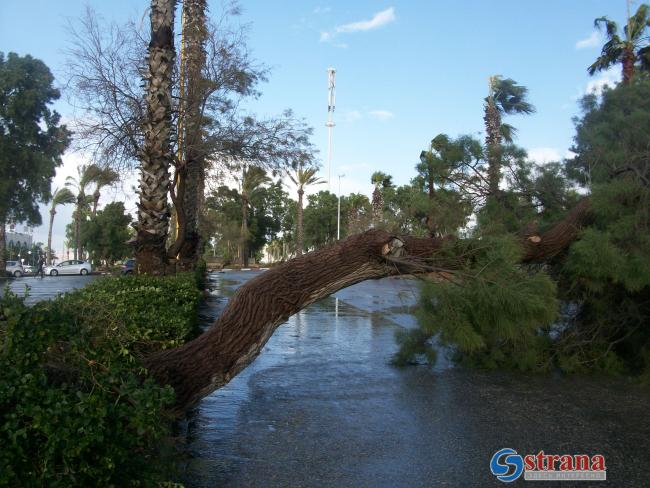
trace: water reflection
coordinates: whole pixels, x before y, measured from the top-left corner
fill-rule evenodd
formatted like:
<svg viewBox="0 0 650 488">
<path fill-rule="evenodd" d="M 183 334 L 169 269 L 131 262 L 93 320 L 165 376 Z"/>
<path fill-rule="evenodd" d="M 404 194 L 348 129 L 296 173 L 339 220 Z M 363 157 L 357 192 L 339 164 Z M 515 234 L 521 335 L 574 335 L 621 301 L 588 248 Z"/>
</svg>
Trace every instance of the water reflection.
<svg viewBox="0 0 650 488">
<path fill-rule="evenodd" d="M 644 470 L 650 453 L 650 396 L 646 391 L 616 380 L 519 375 L 458 370 L 443 359 L 435 369 L 420 367 L 396 369 L 388 364 L 395 349 L 394 332 L 401 327 L 411 327 L 416 323 L 410 314 L 418 291 L 414 281 L 390 279 L 359 284 L 306 308 L 278 329 L 255 362 L 228 385 L 202 401 L 189 425 L 187 442 L 190 455 L 183 480 L 189 487 L 228 486 L 386 486 L 481 486 L 499 483 L 489 474 L 488 463 L 493 452 L 506 445 L 522 452 L 603 452 L 610 467 L 607 478 L 626 486 L 647 486 L 650 479 Z M 255 272 L 228 273 L 221 287 L 228 294 Z"/>
</svg>

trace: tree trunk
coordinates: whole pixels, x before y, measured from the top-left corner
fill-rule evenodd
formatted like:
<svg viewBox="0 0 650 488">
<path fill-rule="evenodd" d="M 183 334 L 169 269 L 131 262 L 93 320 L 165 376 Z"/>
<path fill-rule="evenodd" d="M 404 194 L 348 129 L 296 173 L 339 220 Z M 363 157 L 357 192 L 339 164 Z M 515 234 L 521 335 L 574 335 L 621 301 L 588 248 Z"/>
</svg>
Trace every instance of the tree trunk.
<svg viewBox="0 0 650 488">
<path fill-rule="evenodd" d="M 498 197 L 499 193 L 499 185 L 501 178 L 501 131 L 500 133 L 501 118 L 497 107 L 492 103 L 486 103 L 484 118 L 486 133 L 486 147 L 488 162 L 488 192 L 491 197 Z"/>
<path fill-rule="evenodd" d="M 144 141 L 141 153 L 141 169 L 139 192 L 137 235 L 135 245 L 135 254 L 138 272 L 158 275 L 167 273 L 167 261 L 166 244 L 170 216 L 167 197 L 169 186 L 169 169 L 172 158 L 170 143 L 171 121 L 171 100 L 172 92 L 171 81 L 174 63 L 174 45 L 173 36 L 175 0 L 152 0 L 150 16 L 151 24 L 151 39 L 148 50 L 148 70 L 145 95 L 146 111 L 144 126 Z"/>
<path fill-rule="evenodd" d="M 628 85 L 631 81 L 633 77 L 634 71 L 635 56 L 633 46 L 626 47 L 623 55 L 622 66 L 622 78 L 623 84 Z"/>
<path fill-rule="evenodd" d="M 0 277 L 4 277 L 6 274 L 6 223 L 4 217 L 0 217 Z"/>
<path fill-rule="evenodd" d="M 97 212 L 98 204 L 100 198 L 100 194 L 99 189 L 96 189 L 93 195 L 93 201 L 92 216 L 95 217 Z"/>
<path fill-rule="evenodd" d="M 205 165 L 202 145 L 203 141 L 202 122 L 202 106 L 205 96 L 206 86 L 202 72 L 206 60 L 205 45 L 207 37 L 206 16 L 207 0 L 183 0 L 184 26 L 184 53 L 185 93 L 183 97 L 184 136 L 183 143 L 186 184 L 183 205 L 185 216 L 185 233 L 179 253 L 179 269 L 189 270 L 194 268 L 199 257 L 202 240 L 199 231 L 199 216 L 203 200 L 202 195 L 205 176 Z"/>
<path fill-rule="evenodd" d="M 378 227 L 382 221 L 383 213 L 383 206 L 384 202 L 383 195 L 379 186 L 380 185 L 375 185 L 375 189 L 373 190 L 372 197 L 373 224 L 374 227 Z"/>
<path fill-rule="evenodd" d="M 53 206 L 50 210 L 50 218 L 48 231 L 47 254 L 46 259 L 47 265 L 51 265 L 52 259 L 51 260 L 52 252 L 52 238 L 53 224 L 56 211 Z"/>
<path fill-rule="evenodd" d="M 298 200 L 296 220 L 296 252 L 297 256 L 301 256 L 303 251 L 303 198 L 304 190 L 299 186 L 298 193 Z"/>
<path fill-rule="evenodd" d="M 248 197 L 246 194 L 242 194 L 242 220 L 240 236 L 240 265 L 243 267 L 247 267 L 249 258 L 248 255 L 248 229 L 247 225 L 248 213 Z"/>
<path fill-rule="evenodd" d="M 75 214 L 75 241 L 74 260 L 80 260 L 82 255 L 81 244 L 80 228 L 81 224 L 82 202 L 85 197 L 80 194 L 77 198 L 77 206 Z"/>
<path fill-rule="evenodd" d="M 176 412 L 181 413 L 192 406 L 203 397 L 226 384 L 254 360 L 277 327 L 303 308 L 341 289 L 365 280 L 381 278 L 402 273 L 421 273 L 431 271 L 435 265 L 447 267 L 451 265 L 443 253 L 436 255 L 445 239 L 393 236 L 382 230 L 370 230 L 284 263 L 254 278 L 239 288 L 213 326 L 200 337 L 179 347 L 154 354 L 145 360 L 149 372 L 161 385 L 170 384 L 176 392 Z M 523 262 L 550 260 L 576 240 L 579 228 L 589 216 L 589 201 L 584 199 L 562 222 L 545 234 L 524 240 L 525 252 Z M 457 260 L 451 260 L 458 267 Z"/>
</svg>

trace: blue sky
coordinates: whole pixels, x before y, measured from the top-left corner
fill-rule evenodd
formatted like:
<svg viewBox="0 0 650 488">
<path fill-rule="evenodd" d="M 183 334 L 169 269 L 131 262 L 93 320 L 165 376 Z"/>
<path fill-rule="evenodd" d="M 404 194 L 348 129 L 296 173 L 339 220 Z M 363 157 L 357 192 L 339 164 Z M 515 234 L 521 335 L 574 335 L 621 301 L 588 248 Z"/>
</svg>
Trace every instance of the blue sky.
<svg viewBox="0 0 650 488">
<path fill-rule="evenodd" d="M 262 86 L 263 96 L 250 107 L 261 115 L 273 115 L 289 107 L 316 129 L 313 139 L 324 162 L 326 155 L 327 67 L 337 68 L 337 102 L 333 140 L 333 175 L 345 173 L 341 191 L 371 193 L 370 174 L 377 169 L 392 174 L 396 183 L 405 184 L 413 176 L 419 153 L 437 133 L 482 135 L 482 103 L 490 74 L 509 76 L 530 89 L 530 100 L 537 108 L 535 115 L 511 117 L 508 121 L 519 129 L 517 142 L 539 161 L 563 157 L 571 144 L 578 97 L 604 82 L 617 80 L 618 70 L 590 78 L 585 70 L 597 56 L 603 40 L 593 30 L 593 19 L 604 14 L 622 23 L 626 12 L 625 0 L 519 1 L 502 0 L 432 1 L 303 1 L 242 0 L 243 14 L 240 21 L 250 25 L 249 45 L 256 59 L 273 68 L 269 82 Z M 142 0 L 42 0 L 4 1 L 0 5 L 0 50 L 29 54 L 46 62 L 61 81 L 64 77 L 64 51 L 68 42 L 67 21 L 80 17 L 88 4 L 108 20 L 141 19 L 149 2 Z M 55 244 L 59 250 L 71 209 L 61 210 L 55 229 Z M 84 155 L 68 154 L 55 183 L 60 184 Z M 46 228 L 35 229 L 35 237 L 44 242 Z M 64 116 L 70 111 L 62 100 L 56 107 Z M 220 2 L 209 1 L 211 12 L 220 12 Z M 108 194 L 106 200 L 123 197 L 119 191 Z"/>
</svg>

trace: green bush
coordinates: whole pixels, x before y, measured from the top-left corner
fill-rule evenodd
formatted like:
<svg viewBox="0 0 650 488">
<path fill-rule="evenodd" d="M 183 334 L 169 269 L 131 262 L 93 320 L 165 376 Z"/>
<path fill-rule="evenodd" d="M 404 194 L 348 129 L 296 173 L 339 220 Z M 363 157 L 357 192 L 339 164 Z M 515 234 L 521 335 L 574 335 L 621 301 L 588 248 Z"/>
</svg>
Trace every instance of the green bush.
<svg viewBox="0 0 650 488">
<path fill-rule="evenodd" d="M 100 279 L 82 289 L 32 307 L 26 307 L 21 298 L 6 292 L 0 304 L 0 486 L 150 486 L 163 482 L 167 473 L 159 460 L 160 442 L 168 432 L 170 422 L 165 420 L 165 407 L 173 403 L 173 391 L 168 387 L 161 387 L 147 377 L 141 362 L 142 357 L 152 351 L 177 346 L 194 335 L 200 294 L 191 273 L 170 278 L 134 277 Z"/>
</svg>

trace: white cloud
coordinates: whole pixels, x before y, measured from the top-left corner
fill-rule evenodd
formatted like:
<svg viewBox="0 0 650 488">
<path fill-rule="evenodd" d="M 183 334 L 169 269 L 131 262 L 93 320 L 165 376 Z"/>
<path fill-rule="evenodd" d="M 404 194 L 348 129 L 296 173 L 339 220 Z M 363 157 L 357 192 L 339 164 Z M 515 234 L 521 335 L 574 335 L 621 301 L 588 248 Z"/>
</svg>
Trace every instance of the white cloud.
<svg viewBox="0 0 650 488">
<path fill-rule="evenodd" d="M 594 94 L 600 96 L 605 86 L 614 88 L 621 78 L 620 69 L 616 66 L 602 73 L 596 78 L 589 81 L 586 88 L 586 94 Z"/>
<path fill-rule="evenodd" d="M 396 19 L 394 7 L 390 7 L 382 11 L 378 12 L 369 20 L 365 20 L 353 22 L 335 27 L 333 31 L 324 31 L 320 33 L 320 42 L 331 42 L 336 35 L 344 33 L 365 32 L 379 28 L 395 21 Z M 346 45 L 338 44 L 337 47 L 347 47 Z"/>
<path fill-rule="evenodd" d="M 545 164 L 551 162 L 560 161 L 561 159 L 560 151 L 554 148 L 548 147 L 539 147 L 537 148 L 532 148 L 528 150 L 528 159 L 535 162 L 539 164 Z"/>
<path fill-rule="evenodd" d="M 376 13 L 370 20 L 358 21 L 339 26 L 335 29 L 337 33 L 346 33 L 372 30 L 383 26 L 396 20 L 393 6 L 383 11 Z"/>
<path fill-rule="evenodd" d="M 387 121 L 393 118 L 394 117 L 393 113 L 387 110 L 373 110 L 369 112 L 369 115 L 381 121 Z"/>
<path fill-rule="evenodd" d="M 575 43 L 575 48 L 579 50 L 598 46 L 602 43 L 601 34 L 597 31 L 593 31 L 589 37 L 580 40 Z"/>
<path fill-rule="evenodd" d="M 317 6 L 313 11 L 314 14 L 323 14 L 328 13 L 331 11 L 331 7 L 325 7 Z"/>
</svg>

